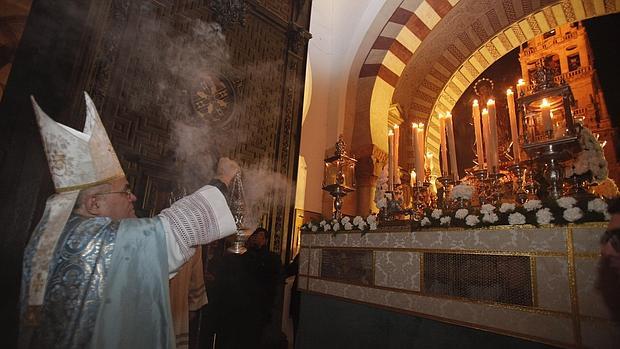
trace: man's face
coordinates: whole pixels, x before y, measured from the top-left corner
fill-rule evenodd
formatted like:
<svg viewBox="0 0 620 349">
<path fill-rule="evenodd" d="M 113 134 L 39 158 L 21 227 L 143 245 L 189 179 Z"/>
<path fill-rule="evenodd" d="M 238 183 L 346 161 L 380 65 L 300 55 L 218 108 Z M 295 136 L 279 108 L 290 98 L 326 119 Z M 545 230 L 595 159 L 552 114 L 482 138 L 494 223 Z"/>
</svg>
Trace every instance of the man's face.
<svg viewBox="0 0 620 349">
<path fill-rule="evenodd" d="M 128 182 L 124 177 L 111 182 L 111 190 L 101 193 L 95 194 L 99 210 L 98 216 L 109 217 L 115 220 L 126 218 L 134 218 L 136 217 L 133 203 L 136 201 L 136 196 L 130 191 Z"/>
</svg>

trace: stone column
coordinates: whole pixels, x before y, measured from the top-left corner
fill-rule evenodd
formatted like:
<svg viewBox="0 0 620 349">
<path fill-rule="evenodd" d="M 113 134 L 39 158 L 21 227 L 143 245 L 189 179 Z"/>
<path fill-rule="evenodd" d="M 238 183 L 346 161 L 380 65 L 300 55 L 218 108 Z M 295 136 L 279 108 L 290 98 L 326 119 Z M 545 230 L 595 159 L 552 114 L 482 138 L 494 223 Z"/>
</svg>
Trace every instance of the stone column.
<svg viewBox="0 0 620 349">
<path fill-rule="evenodd" d="M 356 168 L 356 182 L 357 188 L 355 193 L 357 204 L 356 215 L 365 216 L 372 212 L 379 212 L 374 201 L 377 180 L 379 177 L 383 168 L 387 163 L 387 153 L 381 150 L 374 144 L 370 144 L 353 150 L 353 153 L 358 161 Z"/>
</svg>

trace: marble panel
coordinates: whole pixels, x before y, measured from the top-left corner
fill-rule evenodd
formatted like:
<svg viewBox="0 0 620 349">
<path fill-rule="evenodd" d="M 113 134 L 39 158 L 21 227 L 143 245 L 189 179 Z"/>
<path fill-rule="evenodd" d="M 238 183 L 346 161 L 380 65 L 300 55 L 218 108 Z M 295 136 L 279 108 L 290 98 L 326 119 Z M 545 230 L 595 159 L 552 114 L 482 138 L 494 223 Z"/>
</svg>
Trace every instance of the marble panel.
<svg viewBox="0 0 620 349">
<path fill-rule="evenodd" d="M 313 276 L 319 276 L 320 265 L 321 249 L 310 249 L 309 268 L 309 270 L 308 275 Z"/>
<path fill-rule="evenodd" d="M 573 227 L 573 237 L 574 253 L 590 253 L 599 254 L 599 239 L 606 229 L 606 224 L 601 225 L 603 226 L 597 227 Z"/>
<path fill-rule="evenodd" d="M 415 252 L 383 251 L 375 251 L 375 285 L 379 286 L 403 289 L 416 291 L 420 291 L 420 254 Z"/>
<path fill-rule="evenodd" d="M 317 235 L 309 232 L 302 232 L 301 237 L 301 245 L 304 246 L 310 246 L 315 244 L 315 239 Z"/>
<path fill-rule="evenodd" d="M 569 291 L 568 268 L 567 257 L 534 257 L 536 265 L 536 283 L 538 306 L 540 308 L 571 313 L 571 304 Z"/>
<path fill-rule="evenodd" d="M 608 321 L 593 319 L 581 319 L 581 325 L 582 343 L 586 348 L 608 349 L 617 348 L 620 344 L 620 324 Z"/>
<path fill-rule="evenodd" d="M 309 273 L 309 262 L 310 252 L 311 250 L 307 248 L 302 248 L 299 253 L 299 274 L 304 275 L 308 275 Z"/>
<path fill-rule="evenodd" d="M 609 311 L 607 310 L 600 292 L 596 287 L 597 277 L 598 259 L 590 258 L 575 258 L 577 294 L 580 314 L 590 316 L 608 319 L 610 316 Z"/>
<path fill-rule="evenodd" d="M 526 252 L 536 252 L 540 251 L 549 252 L 566 252 L 566 228 L 561 227 L 547 228 L 507 228 L 501 227 L 501 229 L 474 229 L 452 230 L 440 231 L 442 230 L 429 230 L 417 231 L 413 233 L 413 247 L 417 248 L 432 249 L 479 250 Z"/>
<path fill-rule="evenodd" d="M 308 290 L 308 278 L 300 275 L 300 276 L 297 277 L 299 278 L 298 285 L 298 289 L 301 290 Z"/>
</svg>

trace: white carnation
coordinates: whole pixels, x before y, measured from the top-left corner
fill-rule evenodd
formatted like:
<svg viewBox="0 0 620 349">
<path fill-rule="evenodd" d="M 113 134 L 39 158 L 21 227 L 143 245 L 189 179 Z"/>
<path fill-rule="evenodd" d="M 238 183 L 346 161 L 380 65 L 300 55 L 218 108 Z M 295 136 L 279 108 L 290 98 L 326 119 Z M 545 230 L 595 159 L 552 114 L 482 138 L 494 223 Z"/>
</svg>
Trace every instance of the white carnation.
<svg viewBox="0 0 620 349">
<path fill-rule="evenodd" d="M 524 204 L 523 206 L 527 211 L 531 211 L 536 210 L 542 208 L 542 202 L 539 200 L 527 200 Z"/>
<path fill-rule="evenodd" d="M 326 224 L 328 223 L 324 220 L 323 220 L 319 223 L 322 228 L 325 224 Z"/>
<path fill-rule="evenodd" d="M 559 206 L 566 209 L 573 207 L 577 202 L 575 198 L 571 197 L 562 197 L 556 200 L 556 201 Z"/>
<path fill-rule="evenodd" d="M 376 223 L 376 216 L 374 215 L 369 215 L 366 220 L 369 225 L 374 223 L 375 225 Z"/>
<path fill-rule="evenodd" d="M 480 212 L 483 214 L 491 213 L 494 212 L 495 208 L 495 206 L 490 204 L 483 204 L 481 207 Z"/>
<path fill-rule="evenodd" d="M 440 216 L 441 218 L 443 212 L 442 211 L 441 209 L 434 209 L 431 214 L 431 217 L 435 219 L 440 219 Z"/>
<path fill-rule="evenodd" d="M 510 225 L 518 225 L 525 224 L 526 222 L 526 217 L 522 214 L 518 212 L 513 212 L 515 213 L 510 214 L 508 218 L 508 221 Z"/>
<path fill-rule="evenodd" d="M 340 224 L 338 223 L 334 223 L 333 226 L 333 230 L 335 231 L 339 231 L 340 229 Z"/>
<path fill-rule="evenodd" d="M 377 208 L 385 208 L 387 205 L 387 199 L 385 197 L 378 200 L 377 200 L 376 204 Z"/>
<path fill-rule="evenodd" d="M 330 225 L 326 223 L 326 224 L 323 225 L 323 229 L 324 231 L 328 231 L 331 230 L 331 226 Z"/>
<path fill-rule="evenodd" d="M 450 199 L 454 200 L 455 199 L 463 199 L 470 200 L 473 195 L 475 189 L 471 186 L 466 184 L 460 184 L 455 186 L 454 186 L 450 192 Z"/>
<path fill-rule="evenodd" d="M 610 221 L 611 220 L 611 216 L 608 212 L 604 212 L 604 218 L 606 221 Z"/>
<path fill-rule="evenodd" d="M 594 199 L 588 202 L 588 211 L 603 213 L 607 212 L 607 207 L 608 207 L 607 203 L 603 200 L 599 198 Z"/>
<path fill-rule="evenodd" d="M 469 213 L 467 209 L 463 208 L 462 209 L 458 209 L 455 213 L 455 218 L 460 219 L 464 219 L 468 214 Z"/>
<path fill-rule="evenodd" d="M 431 225 L 431 222 L 429 218 L 428 217 L 424 217 L 421 221 L 421 226 L 426 226 Z"/>
<path fill-rule="evenodd" d="M 497 214 L 493 213 L 485 213 L 483 216 L 482 221 L 485 222 L 492 223 L 490 224 L 497 222 L 499 219 Z"/>
<path fill-rule="evenodd" d="M 360 216 L 356 216 L 353 220 L 353 224 L 355 225 L 359 225 L 360 223 L 364 223 L 364 219 Z"/>
<path fill-rule="evenodd" d="M 369 226 L 369 230 L 376 230 L 377 228 L 377 223 L 370 223 Z"/>
<path fill-rule="evenodd" d="M 578 207 L 570 207 L 565 210 L 563 214 L 564 219 L 569 222 L 574 222 L 578 220 L 583 217 L 583 213 L 581 209 Z"/>
<path fill-rule="evenodd" d="M 358 225 L 357 225 L 360 230 L 365 230 L 367 225 L 364 221 L 363 223 L 362 223 Z"/>
<path fill-rule="evenodd" d="M 451 217 L 449 216 L 445 216 L 440 218 L 440 224 L 443 225 L 449 225 L 451 220 Z"/>
<path fill-rule="evenodd" d="M 345 222 L 344 225 L 344 229 L 347 230 L 352 230 L 353 226 L 351 223 L 347 222 Z"/>
<path fill-rule="evenodd" d="M 545 208 L 538 210 L 536 213 L 537 223 L 540 224 L 548 224 L 552 221 L 554 220 L 553 214 L 552 213 L 549 208 Z"/>
<path fill-rule="evenodd" d="M 473 215 L 468 215 L 466 218 L 466 224 L 469 226 L 473 226 L 477 225 L 480 221 L 478 217 L 479 216 Z"/>
<path fill-rule="evenodd" d="M 340 223 L 344 225 L 345 224 L 350 222 L 350 217 L 346 216 L 342 218 Z"/>
<path fill-rule="evenodd" d="M 499 211 L 503 213 L 510 212 L 514 211 L 516 207 L 514 203 L 502 203 L 500 207 Z"/>
<path fill-rule="evenodd" d="M 317 232 L 319 227 L 318 226 L 314 226 L 314 224 L 311 228 L 312 233 L 313 232 Z"/>
</svg>

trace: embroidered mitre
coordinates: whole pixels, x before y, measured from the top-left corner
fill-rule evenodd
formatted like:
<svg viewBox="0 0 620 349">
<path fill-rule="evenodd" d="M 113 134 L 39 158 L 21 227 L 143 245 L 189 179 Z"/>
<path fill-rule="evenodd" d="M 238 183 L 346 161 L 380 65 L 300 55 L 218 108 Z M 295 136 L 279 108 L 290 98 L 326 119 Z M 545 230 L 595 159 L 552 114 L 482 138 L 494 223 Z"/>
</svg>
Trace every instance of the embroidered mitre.
<svg viewBox="0 0 620 349">
<path fill-rule="evenodd" d="M 41 109 L 32 96 L 31 97 L 37 121 L 39 125 L 48 163 L 56 191 L 63 192 L 82 189 L 104 183 L 125 176 L 123 171 L 93 102 L 89 95 L 85 92 L 86 109 L 87 113 L 83 133 L 54 121 Z"/>
</svg>

